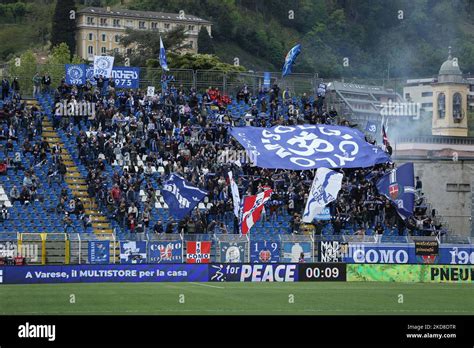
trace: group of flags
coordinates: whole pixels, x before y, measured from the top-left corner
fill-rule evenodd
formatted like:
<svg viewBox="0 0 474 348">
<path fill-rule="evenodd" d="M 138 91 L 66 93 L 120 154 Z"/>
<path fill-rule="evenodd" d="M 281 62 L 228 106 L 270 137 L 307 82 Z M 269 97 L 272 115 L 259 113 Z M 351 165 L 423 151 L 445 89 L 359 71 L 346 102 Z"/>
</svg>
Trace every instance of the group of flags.
<svg viewBox="0 0 474 348">
<path fill-rule="evenodd" d="M 406 219 L 413 215 L 415 199 L 414 174 L 414 168 L 413 163 L 406 163 L 386 174 L 376 182 L 376 186 L 380 194 L 388 198 L 395 206 L 401 218 Z M 327 205 L 337 199 L 342 184 L 343 174 L 329 168 L 318 168 L 311 187 L 303 214 L 302 219 L 304 223 L 312 223 Z M 177 219 L 181 219 L 191 212 L 207 194 L 207 192 L 195 187 L 179 175 L 173 172 L 163 186 L 163 197 L 169 208 L 170 213 Z M 254 195 L 245 196 L 241 202 L 237 185 L 230 170 L 229 175 L 229 183 L 232 193 L 235 216 L 240 220 L 240 230 L 241 234 L 247 234 L 260 219 L 266 203 L 270 200 L 273 193 L 272 188 L 264 187 L 262 191 Z"/>
</svg>

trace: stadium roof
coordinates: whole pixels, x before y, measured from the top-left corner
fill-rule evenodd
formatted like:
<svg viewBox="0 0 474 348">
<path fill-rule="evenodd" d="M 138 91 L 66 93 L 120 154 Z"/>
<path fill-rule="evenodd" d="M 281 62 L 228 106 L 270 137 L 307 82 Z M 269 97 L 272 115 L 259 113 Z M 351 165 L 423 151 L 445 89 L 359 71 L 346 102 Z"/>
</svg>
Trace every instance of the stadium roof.
<svg viewBox="0 0 474 348">
<path fill-rule="evenodd" d="M 211 22 L 195 16 L 186 14 L 180 17 L 180 14 L 172 13 L 157 12 L 147 11 L 140 11 L 124 9 L 114 9 L 98 7 L 87 7 L 78 11 L 78 13 L 87 14 L 91 14 L 107 16 L 121 16 L 134 18 L 139 19 L 146 19 L 167 20 L 189 22 L 197 22 L 205 24 L 212 24 Z"/>
</svg>

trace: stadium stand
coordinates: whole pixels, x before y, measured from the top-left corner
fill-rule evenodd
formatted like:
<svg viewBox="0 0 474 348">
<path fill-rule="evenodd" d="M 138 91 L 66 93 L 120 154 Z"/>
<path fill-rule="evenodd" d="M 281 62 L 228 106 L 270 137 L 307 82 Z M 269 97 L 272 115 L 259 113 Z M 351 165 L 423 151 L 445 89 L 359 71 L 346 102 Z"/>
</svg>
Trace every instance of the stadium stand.
<svg viewBox="0 0 474 348">
<path fill-rule="evenodd" d="M 0 176 L 0 199 L 8 209 L 9 216 L 0 226 L 0 232 L 80 233 L 84 238 L 153 239 L 156 233 L 183 233 L 188 236 L 194 235 L 238 233 L 238 222 L 232 212 L 232 201 L 226 173 L 230 170 L 234 172 L 241 196 L 261 192 L 263 185 L 272 187 L 274 194 L 267 204 L 264 216 L 252 229 L 252 238 L 271 240 L 283 235 L 312 233 L 333 239 L 365 236 L 389 243 L 406 243 L 411 235 L 439 235 L 446 239 L 446 229 L 423 195 L 419 195 L 414 217 L 406 222 L 402 220 L 388 201 L 376 192 L 375 183 L 393 164 L 361 169 L 345 169 L 342 189 L 337 200 L 330 205 L 332 220 L 317 222 L 313 227 L 301 223 L 301 212 L 314 175 L 313 171 L 294 172 L 285 170 L 270 170 L 257 168 L 246 162 L 237 165 L 232 161 L 222 161 L 219 156 L 226 150 L 241 150 L 240 145 L 228 135 L 228 127 L 249 125 L 263 127 L 281 124 L 321 123 L 354 126 L 331 110 L 327 113 L 323 95 L 296 97 L 274 85 L 269 91 L 260 90 L 255 96 L 244 85 L 236 94 L 236 99 L 220 94 L 219 90 L 211 88 L 202 93 L 171 84 L 168 90 L 148 98 L 141 90 L 115 90 L 111 85 L 101 91 L 89 83 L 83 86 L 69 86 L 62 80 L 60 86 L 52 91 L 44 91 L 33 100 L 22 100 L 18 94 L 11 94 L 0 104 L 2 128 L 0 135 L 0 161 L 6 164 L 6 174 Z M 181 221 L 174 221 L 160 191 L 163 178 L 171 172 L 181 173 L 192 183 L 210 193 L 191 216 Z M 86 101 L 94 106 L 94 115 L 62 116 L 60 106 Z"/>
</svg>

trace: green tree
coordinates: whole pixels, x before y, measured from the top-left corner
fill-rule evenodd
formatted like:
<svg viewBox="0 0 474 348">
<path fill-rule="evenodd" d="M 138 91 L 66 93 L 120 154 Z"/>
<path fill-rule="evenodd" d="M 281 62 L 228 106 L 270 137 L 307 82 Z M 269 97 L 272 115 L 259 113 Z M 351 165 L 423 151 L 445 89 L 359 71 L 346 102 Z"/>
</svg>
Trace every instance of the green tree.
<svg viewBox="0 0 474 348">
<path fill-rule="evenodd" d="M 215 53 L 215 49 L 213 41 L 204 25 L 201 28 L 198 35 L 198 53 L 203 54 L 213 54 Z"/>
<path fill-rule="evenodd" d="M 70 19 L 70 11 L 74 10 L 75 12 L 76 8 L 74 0 L 58 0 L 55 7 L 52 25 L 51 42 L 51 47 L 57 46 L 62 43 L 66 43 L 69 48 L 70 48 L 70 52 L 74 53 L 76 46 L 75 37 L 76 23 L 75 19 Z"/>
</svg>

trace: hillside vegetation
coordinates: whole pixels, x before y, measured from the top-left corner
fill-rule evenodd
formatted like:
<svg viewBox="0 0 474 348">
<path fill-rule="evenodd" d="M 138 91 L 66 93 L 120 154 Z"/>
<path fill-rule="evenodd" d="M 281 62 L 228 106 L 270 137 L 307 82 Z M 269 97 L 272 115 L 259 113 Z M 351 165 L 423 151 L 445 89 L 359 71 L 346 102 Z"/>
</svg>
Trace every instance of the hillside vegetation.
<svg viewBox="0 0 474 348">
<path fill-rule="evenodd" d="M 296 43 L 302 43 L 302 52 L 293 71 L 316 73 L 328 77 L 361 77 L 380 78 L 433 76 L 447 56 L 448 46 L 452 46 L 453 54 L 459 58 L 460 66 L 464 73 L 474 72 L 474 2 L 466 0 L 239 0 L 84 0 L 75 2 L 79 9 L 84 6 L 110 6 L 141 10 L 173 12 L 183 11 L 212 21 L 215 53 L 226 62 L 231 63 L 238 56 L 241 65 L 253 70 L 280 70 L 286 53 Z M 0 16 L 0 62 L 28 48 L 43 47 L 50 38 L 52 15 L 55 1 L 1 1 L 0 14 L 6 6 L 18 7 L 17 3 L 24 3 L 24 9 L 10 10 L 9 16 Z"/>
</svg>

